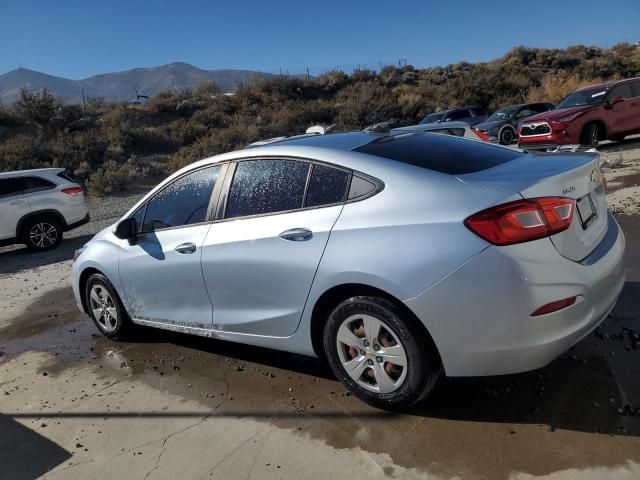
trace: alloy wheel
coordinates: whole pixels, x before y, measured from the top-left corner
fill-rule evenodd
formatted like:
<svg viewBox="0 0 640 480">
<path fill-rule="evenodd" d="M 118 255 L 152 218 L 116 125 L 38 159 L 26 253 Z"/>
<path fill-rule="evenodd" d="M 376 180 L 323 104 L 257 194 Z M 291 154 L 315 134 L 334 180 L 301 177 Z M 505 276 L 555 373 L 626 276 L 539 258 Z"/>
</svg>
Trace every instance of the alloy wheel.
<svg viewBox="0 0 640 480">
<path fill-rule="evenodd" d="M 361 387 L 372 392 L 383 394 L 392 393 L 401 387 L 407 375 L 407 354 L 399 338 L 387 324 L 374 316 L 363 314 L 357 314 L 349 317 L 342 322 L 337 333 L 337 347 L 339 358 L 346 373 Z"/>
<path fill-rule="evenodd" d="M 33 246 L 41 249 L 51 247 L 57 241 L 59 232 L 55 226 L 47 222 L 40 222 L 33 225 L 29 231 L 29 239 Z"/>
<path fill-rule="evenodd" d="M 91 311 L 96 322 L 107 332 L 112 332 L 117 328 L 118 322 L 118 313 L 113 299 L 105 287 L 99 284 L 95 284 L 91 289 L 89 298 Z"/>
</svg>

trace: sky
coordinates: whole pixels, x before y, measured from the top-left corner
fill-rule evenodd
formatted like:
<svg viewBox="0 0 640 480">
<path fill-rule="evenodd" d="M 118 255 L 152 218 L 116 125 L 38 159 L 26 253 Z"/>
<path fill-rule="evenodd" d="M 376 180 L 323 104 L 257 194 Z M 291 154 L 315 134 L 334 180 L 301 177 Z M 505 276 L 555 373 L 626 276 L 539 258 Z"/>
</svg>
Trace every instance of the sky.
<svg viewBox="0 0 640 480">
<path fill-rule="evenodd" d="M 356 67 L 378 68 L 379 64 L 396 64 L 403 59 L 417 67 L 444 65 L 461 61 L 487 61 L 501 56 L 514 46 L 561 47 L 576 44 L 607 46 L 626 41 L 640 41 L 640 0 L 566 0 L 559 2 L 468 0 L 341 1 L 325 0 L 270 1 L 116 0 L 0 0 L 0 74 L 21 67 L 78 80 L 96 74 L 183 61 L 205 69 L 237 68 L 273 72 L 303 73 L 308 66 L 312 75 L 337 67 L 348 71 Z"/>
</svg>

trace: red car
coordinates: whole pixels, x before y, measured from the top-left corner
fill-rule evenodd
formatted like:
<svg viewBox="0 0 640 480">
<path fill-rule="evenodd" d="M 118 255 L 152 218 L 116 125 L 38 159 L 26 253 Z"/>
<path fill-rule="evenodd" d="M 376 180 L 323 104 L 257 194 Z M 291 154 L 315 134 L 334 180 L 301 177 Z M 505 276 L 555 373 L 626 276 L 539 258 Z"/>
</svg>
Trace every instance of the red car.
<svg viewBox="0 0 640 480">
<path fill-rule="evenodd" d="M 545 149 L 559 145 L 576 144 L 596 147 L 601 140 L 621 140 L 626 136 L 640 132 L 640 77 L 625 80 L 610 82 L 581 89 L 568 95 L 552 110 L 528 117 L 521 121 L 516 132 L 519 136 L 518 145 L 526 149 Z"/>
</svg>

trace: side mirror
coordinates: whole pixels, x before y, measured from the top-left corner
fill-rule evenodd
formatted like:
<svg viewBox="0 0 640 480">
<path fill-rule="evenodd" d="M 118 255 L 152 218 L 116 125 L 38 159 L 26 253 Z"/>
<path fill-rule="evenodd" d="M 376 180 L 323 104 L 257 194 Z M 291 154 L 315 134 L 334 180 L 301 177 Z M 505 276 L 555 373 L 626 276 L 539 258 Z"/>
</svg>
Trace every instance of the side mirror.
<svg viewBox="0 0 640 480">
<path fill-rule="evenodd" d="M 114 232 L 115 236 L 120 239 L 132 239 L 136 237 L 137 233 L 137 223 L 134 217 L 129 217 L 124 219 L 118 223 Z"/>
<path fill-rule="evenodd" d="M 621 102 L 624 101 L 625 98 L 621 96 L 616 96 L 607 100 L 606 105 L 607 108 L 611 108 L 612 107 L 616 104 Z"/>
</svg>

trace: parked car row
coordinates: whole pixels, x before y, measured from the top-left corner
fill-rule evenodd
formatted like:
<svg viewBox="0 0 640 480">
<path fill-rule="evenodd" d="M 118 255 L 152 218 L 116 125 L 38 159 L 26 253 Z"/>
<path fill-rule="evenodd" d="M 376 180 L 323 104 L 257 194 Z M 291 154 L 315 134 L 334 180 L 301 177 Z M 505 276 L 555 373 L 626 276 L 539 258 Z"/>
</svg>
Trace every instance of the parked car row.
<svg viewBox="0 0 640 480">
<path fill-rule="evenodd" d="M 485 112 L 478 107 L 462 107 L 430 114 L 424 117 L 420 123 L 440 123 L 454 120 L 468 123 L 485 140 L 506 145 L 517 142 L 520 148 L 543 150 L 564 145 L 582 145 L 596 148 L 601 140 L 619 141 L 630 135 L 640 133 L 640 77 L 623 80 L 608 82 L 584 88 L 568 95 L 554 107 L 551 103 L 537 103 L 514 105 L 500 109 L 487 118 Z"/>
</svg>

